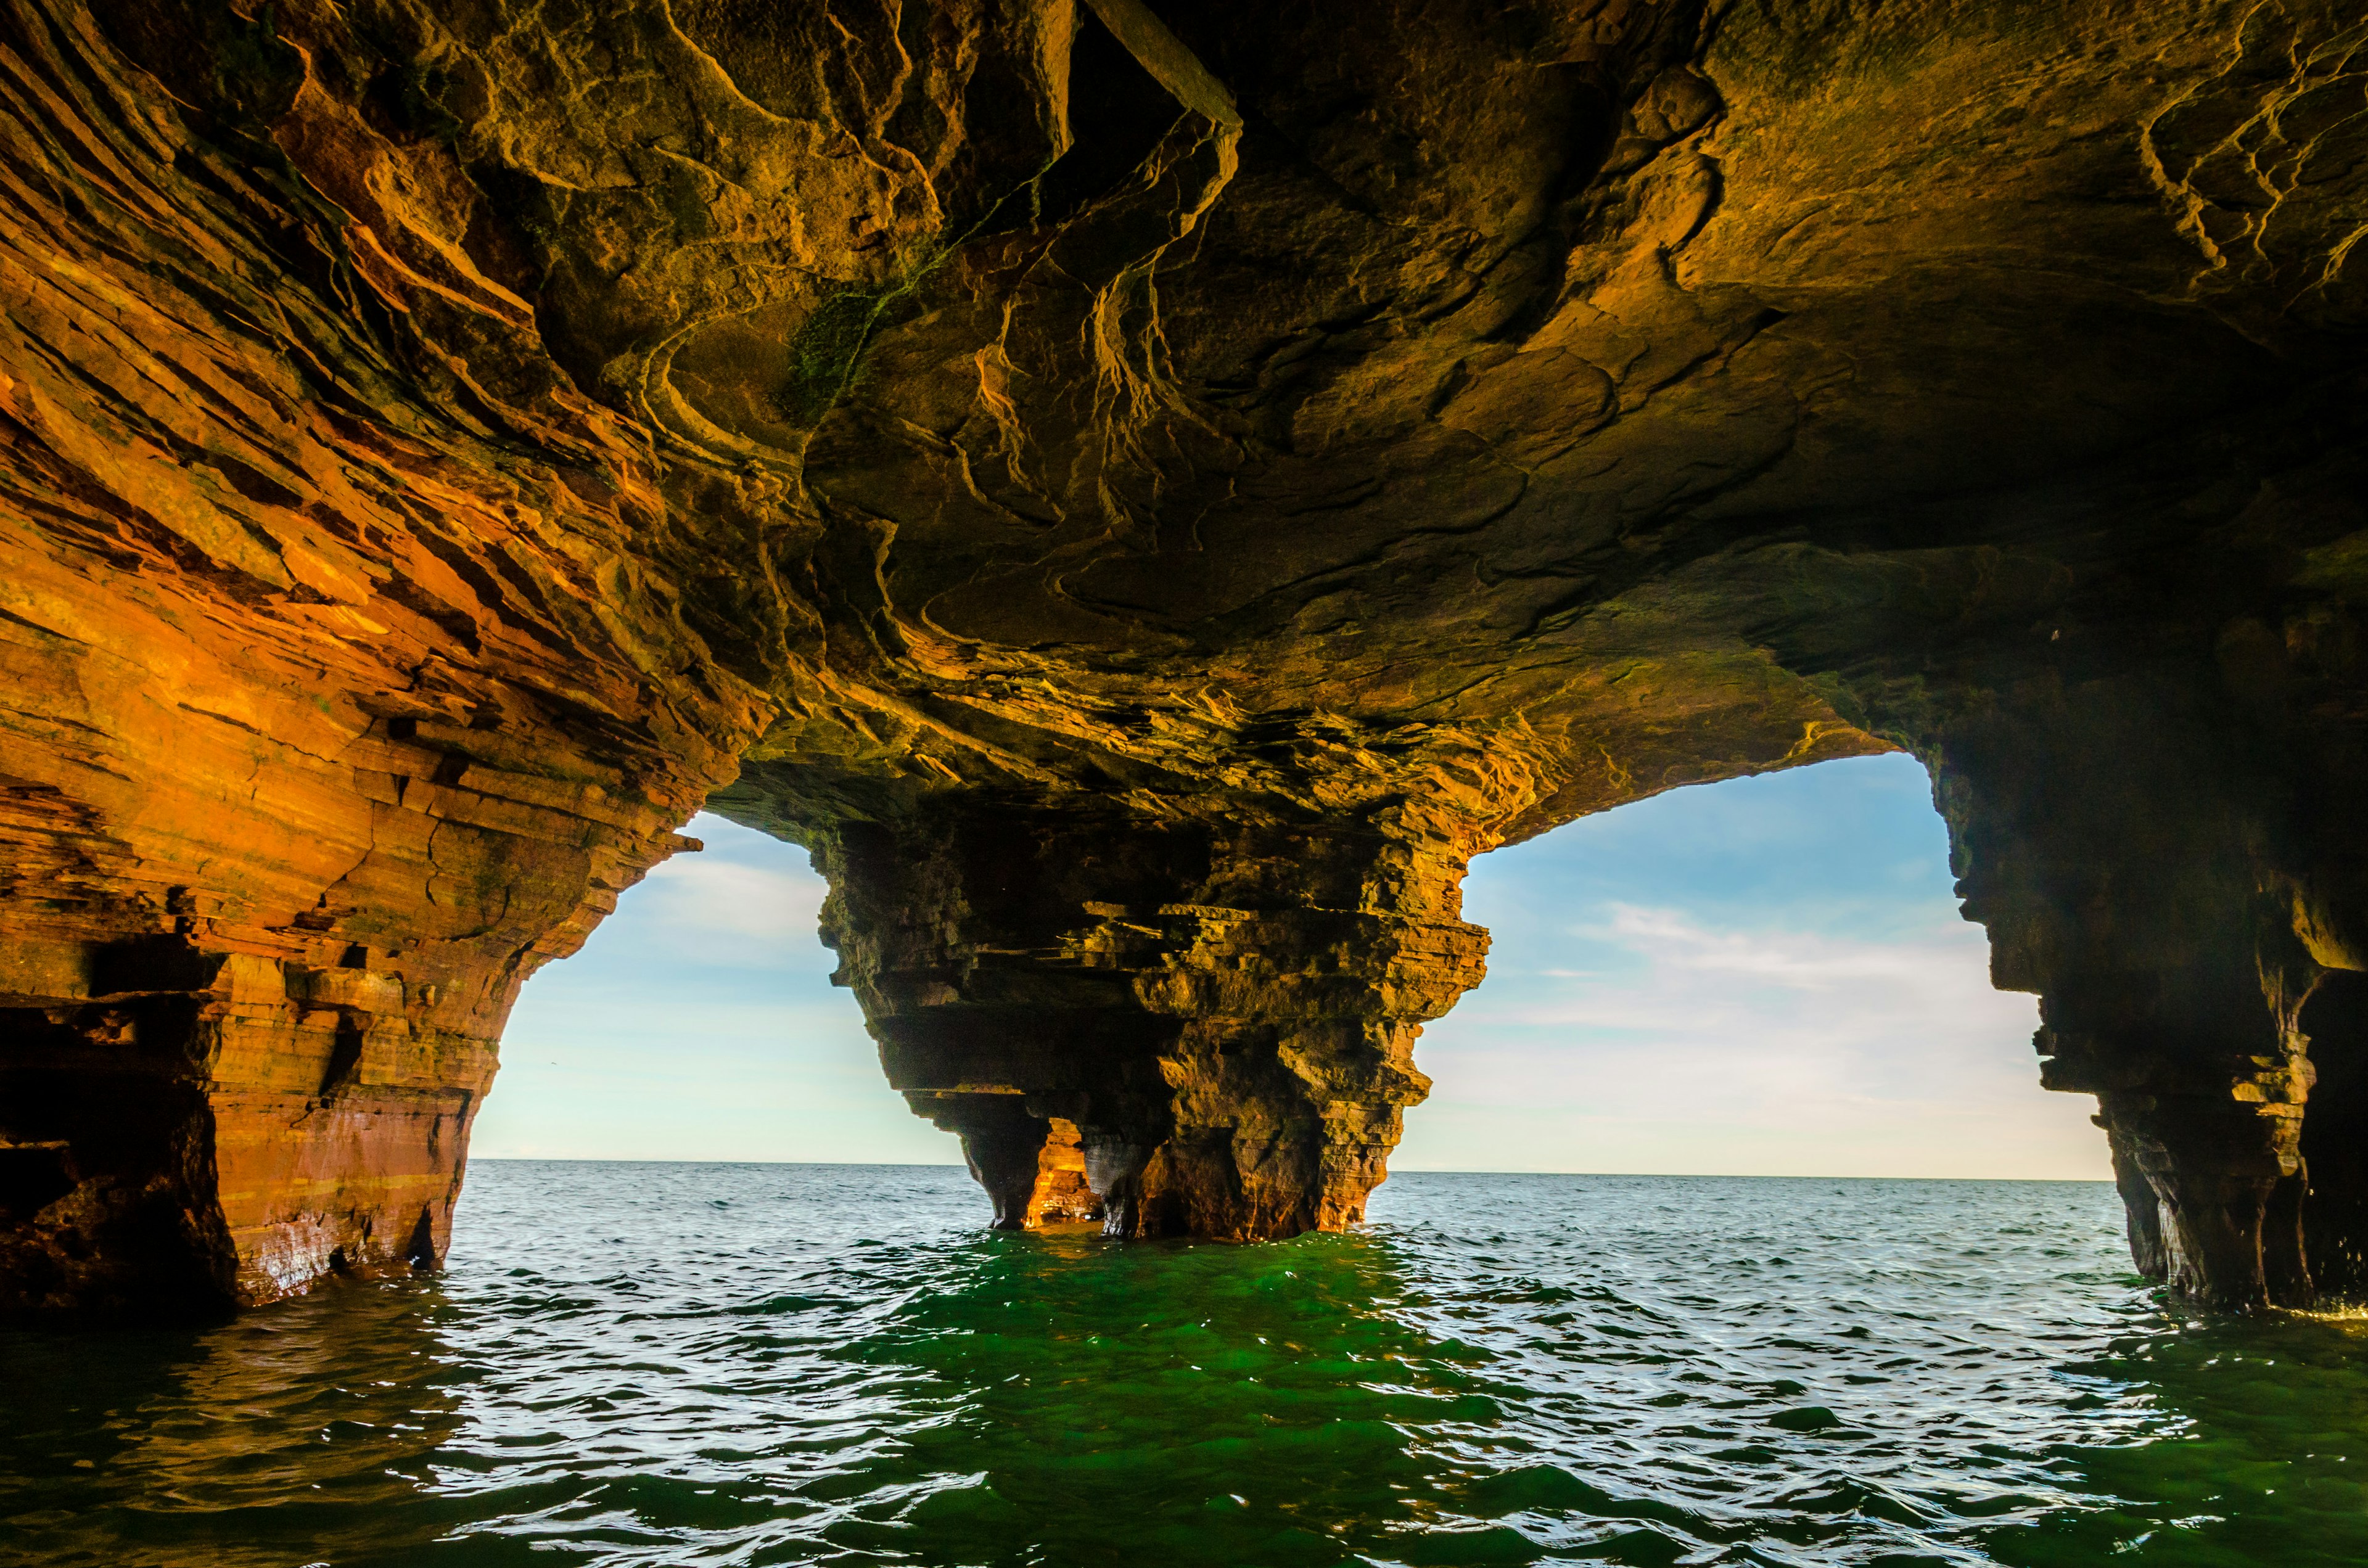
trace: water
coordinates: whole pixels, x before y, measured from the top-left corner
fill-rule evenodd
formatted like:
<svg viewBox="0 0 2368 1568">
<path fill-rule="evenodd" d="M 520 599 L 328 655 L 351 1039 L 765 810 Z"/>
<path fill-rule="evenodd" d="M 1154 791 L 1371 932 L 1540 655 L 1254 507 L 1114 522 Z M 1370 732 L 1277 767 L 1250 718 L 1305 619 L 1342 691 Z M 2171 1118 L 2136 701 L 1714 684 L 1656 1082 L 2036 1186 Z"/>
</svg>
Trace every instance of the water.
<svg viewBox="0 0 2368 1568">
<path fill-rule="evenodd" d="M 0 1334 L 0 1562 L 249 1568 L 330 1565 L 1103 1564 L 1292 1568 L 1303 1564 L 2311 1564 L 2368 1562 L 2368 1324 L 2320 1318 L 2215 1324 L 2169 1312 L 2128 1273 L 2111 1188 L 2096 1185 L 1402 1175 L 1381 1190 L 1364 1233 L 1251 1247 L 983 1233 L 984 1200 L 959 1171 L 925 1167 L 502 1164 L 474 1168 L 449 1272 L 392 1286 L 340 1285 L 212 1330 Z"/>
</svg>

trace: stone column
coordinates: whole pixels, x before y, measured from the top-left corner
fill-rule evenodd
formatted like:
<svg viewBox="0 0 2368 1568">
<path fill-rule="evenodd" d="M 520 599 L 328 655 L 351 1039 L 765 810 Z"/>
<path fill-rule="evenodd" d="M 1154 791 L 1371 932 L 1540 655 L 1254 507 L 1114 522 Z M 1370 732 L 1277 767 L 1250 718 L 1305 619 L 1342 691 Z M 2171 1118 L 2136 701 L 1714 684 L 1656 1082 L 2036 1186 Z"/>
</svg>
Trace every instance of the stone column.
<svg viewBox="0 0 2368 1568">
<path fill-rule="evenodd" d="M 2324 1302 L 2368 1303 L 2368 974 L 2340 970 L 2323 975 L 2302 1009 L 2300 1023 L 2315 1069 L 2315 1080 L 2300 1131 L 2300 1150 L 2305 1176 L 2299 1214 L 2314 1282 Z"/>
<path fill-rule="evenodd" d="M 891 1082 L 942 1126 L 962 1132 L 973 1172 L 995 1198 L 997 1224 L 1030 1223 L 1042 1207 L 1041 1152 L 1053 1129 L 1072 1127 L 1087 1182 L 1112 1234 L 1184 1233 L 1246 1239 L 1340 1228 L 1359 1220 L 1401 1131 L 1401 1113 L 1429 1088 L 1411 1059 L 1418 1030 L 1481 977 L 1486 935 L 1456 917 L 1460 852 L 1372 822 L 1217 823 L 1034 805 L 1024 808 L 948 807 L 893 823 L 842 827 L 817 844 L 817 859 L 833 882 L 824 929 L 863 1006 Z"/>
<path fill-rule="evenodd" d="M 2315 1297 L 2300 1210 L 2304 1176 L 2301 1139 L 2314 1074 L 2283 981 L 2257 960 L 2218 972 L 2204 961 L 2176 973 L 2062 973 L 2043 996 L 2043 1026 L 2036 1038 L 2046 1088 L 2096 1094 L 2128 1218 L 2133 1257 L 2141 1271 L 2202 1304 L 2230 1311 L 2310 1304 Z M 2262 946 L 2278 946 L 2274 925 L 2258 932 Z"/>
<path fill-rule="evenodd" d="M 2119 679 L 2070 689 L 2047 682 L 1950 734 L 1935 767 L 1966 915 L 1989 928 L 1996 984 L 2040 994 L 2043 1024 L 2034 1040 L 2046 1088 L 2097 1095 L 2138 1269 L 2200 1304 L 2228 1311 L 2310 1304 L 2315 1294 L 2305 1241 L 2302 1131 L 2314 1073 L 2295 1016 L 2319 969 L 2294 937 L 2291 910 L 2271 892 L 2262 846 L 2275 842 L 2277 790 L 2254 770 L 2241 730 L 2203 698 L 2173 686 Z"/>
<path fill-rule="evenodd" d="M 2316 1300 L 2299 1207 L 2303 1167 L 2296 1146 L 2302 1108 L 2298 1101 L 2284 1101 L 2271 1109 L 2231 1103 L 2216 1095 L 2169 1096 L 2110 1091 L 2100 1096 L 2100 1120 L 2112 1142 L 2117 1173 L 2135 1172 L 2138 1181 L 2121 1178 L 2135 1260 L 2141 1272 L 2163 1280 L 2197 1303 L 2223 1310 L 2251 1311 L 2271 1305 L 2308 1306 Z"/>
</svg>

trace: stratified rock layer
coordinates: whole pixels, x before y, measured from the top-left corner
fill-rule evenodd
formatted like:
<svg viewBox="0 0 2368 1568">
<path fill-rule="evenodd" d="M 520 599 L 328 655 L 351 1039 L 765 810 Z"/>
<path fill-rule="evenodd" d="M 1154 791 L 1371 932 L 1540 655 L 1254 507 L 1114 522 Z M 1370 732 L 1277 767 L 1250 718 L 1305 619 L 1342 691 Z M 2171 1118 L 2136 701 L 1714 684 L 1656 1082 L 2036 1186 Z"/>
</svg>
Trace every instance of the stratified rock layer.
<svg viewBox="0 0 2368 1568">
<path fill-rule="evenodd" d="M 1402 837 L 1324 824 L 1148 824 L 1108 813 L 971 815 L 941 809 L 916 821 L 840 827 L 817 841 L 817 859 L 834 886 L 823 924 L 877 1037 L 890 1082 L 938 1124 L 959 1133 L 1005 1224 L 1019 1221 L 1047 1200 L 1040 1155 L 1056 1121 L 1069 1125 L 1110 1234 L 1190 1233 L 1245 1239 L 1342 1227 L 1360 1219 L 1401 1131 L 1401 1111 L 1429 1090 L 1412 1058 L 1415 1037 L 1480 977 L 1486 934 L 1455 918 L 1459 860 L 1417 858 Z"/>
<path fill-rule="evenodd" d="M 834 886 L 825 922 L 898 1089 L 962 1140 L 998 1220 L 1257 1237 L 1353 1221 L 1424 1085 L 1413 1040 L 1482 971 L 1455 890 L 1471 856 L 1673 786 L 1889 749 L 1925 760 L 2001 984 L 2041 994 L 2045 1082 L 2099 1096 L 2141 1266 L 2219 1305 L 2297 1302 L 2368 1285 L 2368 1068 L 2354 977 L 2368 970 L 2362 338 L 2368 323 L 2368 24 L 2335 0 L 1890 6 L 1568 0 L 1482 6 L 1030 0 L 854 10 L 742 0 L 0 1 L 0 1306 L 145 1310 L 268 1300 L 324 1275 L 435 1261 L 507 1009 L 537 965 L 572 951 L 701 803 L 811 846 Z"/>
</svg>

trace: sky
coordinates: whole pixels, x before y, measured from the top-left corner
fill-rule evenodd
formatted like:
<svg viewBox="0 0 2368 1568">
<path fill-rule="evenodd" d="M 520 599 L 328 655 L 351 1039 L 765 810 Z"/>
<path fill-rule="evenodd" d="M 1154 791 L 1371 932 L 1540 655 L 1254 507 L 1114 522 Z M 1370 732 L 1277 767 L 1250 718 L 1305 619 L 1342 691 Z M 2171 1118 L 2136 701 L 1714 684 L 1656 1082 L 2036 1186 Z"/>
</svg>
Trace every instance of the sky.
<svg viewBox="0 0 2368 1568">
<path fill-rule="evenodd" d="M 1435 1083 L 1429 1101 L 1410 1110 L 1394 1169 L 2105 1179 L 2110 1170 L 2089 1097 L 2042 1092 L 2032 1046 L 2035 1000 L 1990 989 L 1984 934 L 1957 915 L 1944 835 L 1920 765 L 1893 755 L 1667 792 L 1476 859 L 1465 886 L 1465 917 L 1493 930 L 1488 980 L 1427 1031 L 1416 1059 Z M 472 1140 L 479 1156 L 960 1164 L 958 1143 L 911 1115 L 884 1082 L 852 995 L 826 983 L 835 960 L 814 935 L 824 888 L 803 850 L 704 814 L 685 829 L 708 846 L 659 866 L 575 955 L 531 979 L 505 1036 L 502 1069 Z"/>
</svg>

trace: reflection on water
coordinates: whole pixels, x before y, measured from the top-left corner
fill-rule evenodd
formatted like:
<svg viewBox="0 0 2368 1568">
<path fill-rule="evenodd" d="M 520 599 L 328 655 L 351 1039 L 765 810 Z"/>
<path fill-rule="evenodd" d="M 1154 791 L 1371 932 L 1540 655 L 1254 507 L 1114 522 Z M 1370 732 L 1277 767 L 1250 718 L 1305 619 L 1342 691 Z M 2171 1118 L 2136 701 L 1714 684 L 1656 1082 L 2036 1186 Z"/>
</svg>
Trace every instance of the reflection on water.
<svg viewBox="0 0 2368 1568">
<path fill-rule="evenodd" d="M 438 1358 L 433 1323 L 445 1310 L 434 1285 L 423 1282 L 396 1288 L 329 1291 L 218 1329 L 0 1335 L 6 1390 L 0 1392 L 0 1554 L 43 1564 L 146 1562 L 269 1568 L 315 1562 L 397 1561 L 441 1535 L 445 1521 L 432 1502 L 434 1456 L 463 1426 L 451 1368 Z"/>
<path fill-rule="evenodd" d="M 927 1168 L 497 1164 L 475 1171 L 452 1269 L 441 1280 L 335 1289 L 209 1332 L 0 1335 L 0 1561 L 49 1564 L 932 1564 L 1734 1563 L 1795 1564 L 2355 1563 L 2367 1559 L 2368 1323 L 2191 1324 L 2165 1311 L 2128 1276 L 2105 1186 L 1406 1176 L 1383 1189 L 1367 1233 L 1263 1246 L 1108 1244 L 1093 1234 L 992 1235 L 962 1173 Z"/>
</svg>

